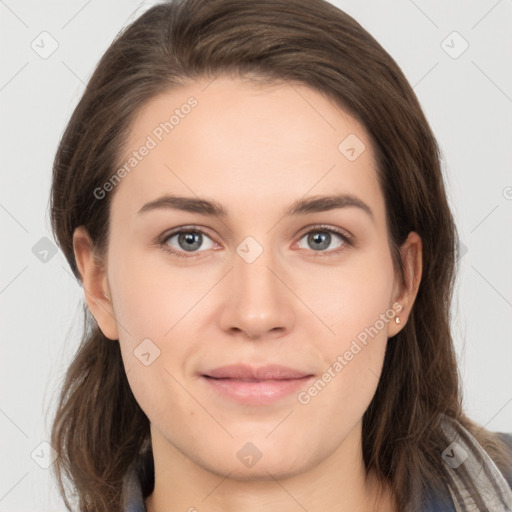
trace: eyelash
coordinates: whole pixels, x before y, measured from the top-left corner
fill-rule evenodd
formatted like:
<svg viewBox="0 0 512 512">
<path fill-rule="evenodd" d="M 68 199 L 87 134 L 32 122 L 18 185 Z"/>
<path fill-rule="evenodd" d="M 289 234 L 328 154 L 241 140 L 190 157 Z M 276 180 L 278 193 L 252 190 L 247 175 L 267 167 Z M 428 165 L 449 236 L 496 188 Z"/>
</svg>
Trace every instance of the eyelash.
<svg viewBox="0 0 512 512">
<path fill-rule="evenodd" d="M 355 246 L 355 243 L 352 237 L 345 232 L 325 225 L 317 225 L 312 227 L 309 231 L 304 232 L 299 239 L 300 240 L 305 236 L 311 233 L 328 233 L 337 235 L 343 240 L 343 244 L 339 249 L 328 251 L 318 251 L 318 255 L 321 257 L 329 257 L 338 255 L 348 247 Z M 191 259 L 199 256 L 202 251 L 193 252 L 188 256 L 186 256 L 184 251 L 176 251 L 169 246 L 166 242 L 174 236 L 184 233 L 192 233 L 201 234 L 211 238 L 205 231 L 196 226 L 187 226 L 167 234 L 160 240 L 159 244 L 163 250 L 169 253 L 173 256 L 179 259 Z"/>
</svg>

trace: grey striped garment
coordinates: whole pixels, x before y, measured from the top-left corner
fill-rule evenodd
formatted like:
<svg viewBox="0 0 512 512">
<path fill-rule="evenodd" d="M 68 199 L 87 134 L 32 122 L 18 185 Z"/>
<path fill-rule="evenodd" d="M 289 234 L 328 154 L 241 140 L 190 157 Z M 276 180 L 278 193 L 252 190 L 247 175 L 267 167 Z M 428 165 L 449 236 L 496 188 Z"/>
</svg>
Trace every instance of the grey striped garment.
<svg viewBox="0 0 512 512">
<path fill-rule="evenodd" d="M 447 439 L 447 447 L 442 453 L 449 479 L 448 488 L 451 495 L 457 512 L 512 512 L 512 491 L 504 477 L 490 457 L 472 435 L 458 422 L 447 416 L 443 415 L 441 426 Z M 463 482 L 469 481 L 473 484 L 471 488 Z"/>
</svg>

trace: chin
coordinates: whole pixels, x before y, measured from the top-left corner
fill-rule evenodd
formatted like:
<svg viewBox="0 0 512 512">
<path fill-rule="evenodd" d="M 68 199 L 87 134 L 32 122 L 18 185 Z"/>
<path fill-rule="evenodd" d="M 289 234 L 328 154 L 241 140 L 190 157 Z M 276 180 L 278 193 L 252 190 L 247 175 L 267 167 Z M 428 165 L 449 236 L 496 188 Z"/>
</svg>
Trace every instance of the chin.
<svg viewBox="0 0 512 512">
<path fill-rule="evenodd" d="M 209 465 L 204 466 L 208 471 L 224 478 L 229 477 L 229 479 L 242 482 L 258 482 L 256 481 L 266 482 L 274 480 L 281 480 L 293 477 L 307 470 L 308 466 L 283 464 L 283 461 L 263 461 L 263 458 L 252 467 L 245 467 L 241 464 L 238 464 L 234 467 L 230 467 L 225 464 L 209 466 Z"/>
<path fill-rule="evenodd" d="M 267 481 L 276 479 L 280 480 L 295 476 L 308 470 L 320 461 L 322 455 L 307 457 L 300 445 L 287 447 L 272 445 L 263 446 L 263 442 L 259 443 L 261 450 L 257 448 L 258 444 L 257 440 L 254 444 L 250 442 L 236 443 L 236 448 L 226 447 L 225 452 L 212 454 L 211 458 L 206 459 L 204 452 L 200 458 L 196 458 L 196 462 L 208 471 L 217 475 L 239 481 Z"/>
</svg>

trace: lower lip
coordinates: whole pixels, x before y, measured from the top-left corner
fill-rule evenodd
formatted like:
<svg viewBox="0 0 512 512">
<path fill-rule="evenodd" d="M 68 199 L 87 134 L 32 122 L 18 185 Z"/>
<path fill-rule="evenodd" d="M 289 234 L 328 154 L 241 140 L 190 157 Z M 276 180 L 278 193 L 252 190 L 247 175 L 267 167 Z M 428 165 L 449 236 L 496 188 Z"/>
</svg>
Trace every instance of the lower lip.
<svg viewBox="0 0 512 512">
<path fill-rule="evenodd" d="M 276 401 L 296 392 L 301 388 L 305 387 L 313 376 L 308 376 L 296 379 L 272 380 L 267 380 L 252 382 L 233 379 L 217 379 L 204 376 L 201 378 L 212 388 L 220 394 L 228 397 L 240 403 L 257 405 L 258 404 L 268 404 Z"/>
</svg>

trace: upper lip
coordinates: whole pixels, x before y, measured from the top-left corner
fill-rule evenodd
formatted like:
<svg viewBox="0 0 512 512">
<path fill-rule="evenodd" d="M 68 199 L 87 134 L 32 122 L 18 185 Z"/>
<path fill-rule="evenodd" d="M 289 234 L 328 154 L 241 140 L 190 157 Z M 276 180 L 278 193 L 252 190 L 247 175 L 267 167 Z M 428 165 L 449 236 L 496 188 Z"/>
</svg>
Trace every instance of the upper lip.
<svg viewBox="0 0 512 512">
<path fill-rule="evenodd" d="M 223 378 L 230 379 L 248 379 L 259 380 L 286 380 L 302 378 L 313 375 L 309 373 L 295 369 L 279 365 L 267 365 L 258 367 L 242 364 L 234 364 L 220 367 L 210 370 L 203 374 L 205 376 L 219 379 Z"/>
</svg>

